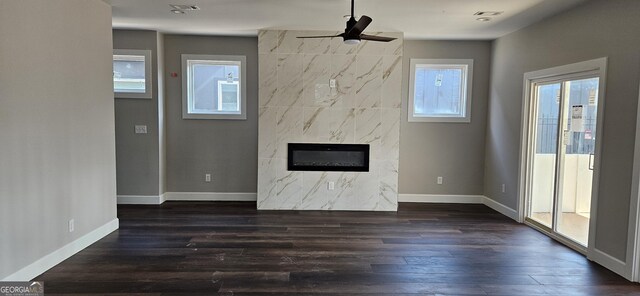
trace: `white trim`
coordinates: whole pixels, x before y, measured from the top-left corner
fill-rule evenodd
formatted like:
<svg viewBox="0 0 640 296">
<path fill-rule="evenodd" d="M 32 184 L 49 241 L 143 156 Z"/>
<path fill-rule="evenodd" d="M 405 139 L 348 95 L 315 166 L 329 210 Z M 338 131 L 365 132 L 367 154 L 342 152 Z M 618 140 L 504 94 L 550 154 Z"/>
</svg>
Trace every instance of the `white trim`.
<svg viewBox="0 0 640 296">
<path fill-rule="evenodd" d="M 633 170 L 632 179 L 632 190 L 630 200 L 629 225 L 628 234 L 627 257 L 627 262 L 629 262 L 629 270 L 630 280 L 637 282 L 640 282 L 640 103 L 637 110 L 636 129 Z"/>
<path fill-rule="evenodd" d="M 461 123 L 469 123 L 471 120 L 471 112 L 474 59 L 410 59 L 410 66 L 409 90 L 408 107 L 408 122 L 428 122 Z M 440 68 L 448 66 L 463 69 L 465 74 L 463 78 L 462 87 L 465 87 L 460 91 L 464 96 L 464 108 L 462 116 L 451 116 L 425 115 L 421 116 L 414 113 L 415 109 L 414 107 L 415 83 L 415 72 L 417 65 L 426 65 Z"/>
<path fill-rule="evenodd" d="M 531 80 L 526 77 L 527 73 L 525 73 L 523 91 L 523 98 L 521 114 L 522 116 L 520 138 L 520 151 L 518 163 L 518 183 L 516 192 L 518 193 L 517 203 L 518 217 L 518 222 L 523 223 L 525 222 L 526 203 L 525 199 L 526 199 L 527 190 L 525 185 L 527 176 L 527 158 L 530 152 L 529 138 L 530 130 L 529 125 L 531 93 Z"/>
<path fill-rule="evenodd" d="M 592 261 L 593 261 L 618 274 L 628 279 L 630 278 L 629 269 L 626 263 L 614 257 L 613 257 L 594 247 L 595 248 L 589 248 L 588 254 L 587 258 Z"/>
<path fill-rule="evenodd" d="M 165 201 L 163 195 L 117 195 L 117 204 L 146 204 L 157 205 L 161 204 Z"/>
<path fill-rule="evenodd" d="M 452 203 L 475 204 L 482 204 L 483 202 L 484 196 L 480 195 L 447 195 L 425 194 L 398 194 L 398 202 L 405 202 L 428 203 Z"/>
<path fill-rule="evenodd" d="M 228 192 L 166 192 L 164 195 L 167 201 L 173 201 L 257 201 L 257 193 L 250 193 Z"/>
<path fill-rule="evenodd" d="M 117 204 L 127 204 L 158 205 L 163 203 L 166 201 L 257 201 L 257 193 L 227 192 L 167 192 L 158 196 L 152 195 L 117 195 Z"/>
<path fill-rule="evenodd" d="M 516 221 L 518 221 L 518 211 L 515 210 L 490 198 L 485 196 L 483 196 L 483 204 L 504 215 Z"/>
<path fill-rule="evenodd" d="M 424 194 L 398 194 L 398 202 L 427 203 L 448 203 L 471 204 L 483 204 L 492 209 L 512 219 L 517 221 L 518 213 L 517 211 L 494 200 L 488 197 L 481 195 L 446 195 Z"/>
<path fill-rule="evenodd" d="M 119 220 L 116 218 L 71 242 L 49 254 L 41 258 L 1 280 L 2 281 L 29 281 L 82 250 L 119 228 Z"/>
<path fill-rule="evenodd" d="M 145 93 L 129 92 L 119 92 L 114 89 L 114 98 L 139 99 L 153 99 L 153 84 L 152 63 L 153 63 L 151 50 L 125 49 L 113 49 L 113 55 L 123 55 L 144 56 L 145 70 Z"/>
</svg>

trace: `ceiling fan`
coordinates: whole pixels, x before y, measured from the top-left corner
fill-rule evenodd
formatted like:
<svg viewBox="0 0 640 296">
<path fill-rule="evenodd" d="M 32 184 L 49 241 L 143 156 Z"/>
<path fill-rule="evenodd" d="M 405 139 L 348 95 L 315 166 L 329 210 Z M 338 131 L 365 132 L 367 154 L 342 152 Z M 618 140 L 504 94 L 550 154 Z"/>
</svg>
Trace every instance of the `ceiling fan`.
<svg viewBox="0 0 640 296">
<path fill-rule="evenodd" d="M 396 38 L 387 37 L 361 34 L 372 21 L 372 19 L 366 15 L 362 15 L 357 22 L 354 16 L 354 0 L 351 0 L 351 17 L 347 22 L 345 32 L 338 35 L 326 36 L 302 36 L 296 38 L 331 38 L 342 37 L 345 44 L 358 44 L 361 40 L 365 40 L 385 42 L 389 42 L 395 40 Z"/>
</svg>

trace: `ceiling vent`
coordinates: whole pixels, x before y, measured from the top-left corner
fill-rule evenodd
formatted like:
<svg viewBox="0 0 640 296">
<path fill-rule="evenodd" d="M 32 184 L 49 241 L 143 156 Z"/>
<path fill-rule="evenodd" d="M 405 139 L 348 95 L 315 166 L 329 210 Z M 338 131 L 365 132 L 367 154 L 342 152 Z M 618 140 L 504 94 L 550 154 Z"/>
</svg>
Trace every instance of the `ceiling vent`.
<svg viewBox="0 0 640 296">
<path fill-rule="evenodd" d="M 199 10 L 201 9 L 197 6 L 195 5 L 186 5 L 170 4 L 169 6 L 176 10 L 186 11 L 190 11 Z"/>
<path fill-rule="evenodd" d="M 497 16 L 502 14 L 504 12 L 502 11 L 480 11 L 473 14 L 476 16 Z"/>
</svg>

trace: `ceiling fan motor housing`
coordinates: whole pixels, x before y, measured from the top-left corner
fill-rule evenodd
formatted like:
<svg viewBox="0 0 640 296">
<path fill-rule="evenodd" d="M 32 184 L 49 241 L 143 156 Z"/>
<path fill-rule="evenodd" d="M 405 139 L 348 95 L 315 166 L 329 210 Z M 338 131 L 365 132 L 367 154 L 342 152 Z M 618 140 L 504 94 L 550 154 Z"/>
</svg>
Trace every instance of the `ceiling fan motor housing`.
<svg viewBox="0 0 640 296">
<path fill-rule="evenodd" d="M 359 34 L 354 36 L 355 35 L 351 34 L 351 37 L 349 33 L 353 27 L 354 27 L 357 22 L 354 16 L 351 16 L 349 20 L 346 23 L 346 27 L 345 32 L 342 37 L 343 37 L 344 42 L 350 44 L 356 44 L 360 42 L 360 38 Z"/>
</svg>

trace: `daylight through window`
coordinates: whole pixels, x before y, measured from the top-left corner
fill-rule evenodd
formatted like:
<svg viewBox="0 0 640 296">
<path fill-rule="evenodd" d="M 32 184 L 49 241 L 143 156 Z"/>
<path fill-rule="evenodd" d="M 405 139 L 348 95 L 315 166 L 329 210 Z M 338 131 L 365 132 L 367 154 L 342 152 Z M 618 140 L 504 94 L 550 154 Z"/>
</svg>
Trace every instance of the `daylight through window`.
<svg viewBox="0 0 640 296">
<path fill-rule="evenodd" d="M 150 61 L 152 53 L 148 50 L 114 50 L 113 61 L 113 81 L 115 98 L 151 98 L 151 65 Z"/>
<path fill-rule="evenodd" d="M 183 118 L 196 119 L 245 119 L 244 81 L 244 57 L 232 56 L 183 55 L 183 71 L 187 75 L 183 79 L 183 99 L 185 104 L 183 114 Z"/>
<path fill-rule="evenodd" d="M 409 121 L 446 122 L 470 122 L 471 82 L 473 60 L 434 60 L 412 59 L 411 64 L 410 98 Z"/>
</svg>

